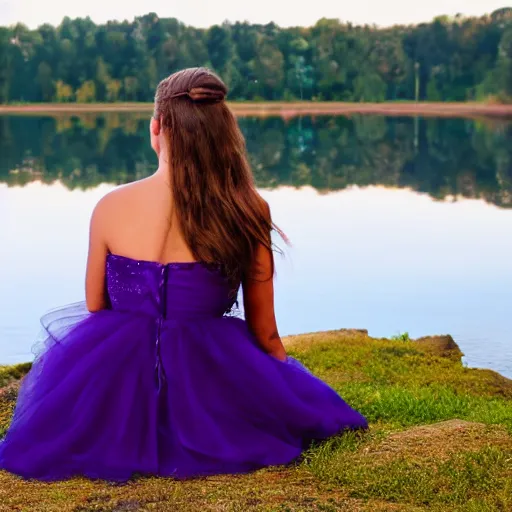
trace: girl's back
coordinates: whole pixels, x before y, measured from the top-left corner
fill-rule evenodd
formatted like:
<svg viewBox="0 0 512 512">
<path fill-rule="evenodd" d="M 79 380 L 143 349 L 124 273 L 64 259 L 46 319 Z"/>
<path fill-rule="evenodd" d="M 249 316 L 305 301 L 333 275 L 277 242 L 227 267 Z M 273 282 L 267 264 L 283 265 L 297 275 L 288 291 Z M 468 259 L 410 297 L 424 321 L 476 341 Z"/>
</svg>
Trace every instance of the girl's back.
<svg viewBox="0 0 512 512">
<path fill-rule="evenodd" d="M 94 226 L 98 231 L 109 251 L 113 253 L 127 256 L 135 259 L 155 261 L 164 263 L 176 261 L 194 261 L 194 256 L 188 247 L 179 226 L 177 218 L 173 211 L 173 203 L 168 184 L 162 172 L 158 172 L 150 177 L 118 188 L 107 195 L 101 200 L 96 209 L 94 219 Z"/>
</svg>

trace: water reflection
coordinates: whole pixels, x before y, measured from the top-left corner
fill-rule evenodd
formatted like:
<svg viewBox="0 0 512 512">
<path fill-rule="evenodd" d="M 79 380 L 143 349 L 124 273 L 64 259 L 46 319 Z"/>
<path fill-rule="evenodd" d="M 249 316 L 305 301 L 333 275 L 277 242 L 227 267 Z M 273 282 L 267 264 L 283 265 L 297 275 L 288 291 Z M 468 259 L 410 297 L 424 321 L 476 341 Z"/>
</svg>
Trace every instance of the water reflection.
<svg viewBox="0 0 512 512">
<path fill-rule="evenodd" d="M 257 184 L 261 188 L 274 188 L 281 185 L 297 187 L 307 185 L 322 191 L 340 190 L 352 185 L 366 186 L 379 184 L 391 187 L 405 187 L 428 194 L 434 198 L 458 197 L 481 198 L 500 207 L 512 207 L 512 124 L 503 123 L 494 125 L 460 119 L 430 119 L 390 118 L 374 116 L 328 117 L 306 117 L 287 121 L 280 118 L 240 118 Z M 101 115 L 93 114 L 77 117 L 0 117 L 0 181 L 12 185 L 22 185 L 37 179 L 49 183 L 59 180 L 69 188 L 89 188 L 104 182 L 118 184 L 148 175 L 154 168 L 156 161 L 148 143 L 148 119 L 140 114 L 126 113 L 109 113 Z"/>
<path fill-rule="evenodd" d="M 463 120 L 419 120 L 373 117 L 337 118 L 302 118 L 287 122 L 280 119 L 240 119 L 257 183 L 271 206 L 275 219 L 294 243 L 285 260 L 277 260 L 276 305 L 281 332 L 287 334 L 344 327 L 367 328 L 373 336 L 388 336 L 408 330 L 412 337 L 435 333 L 451 333 L 462 348 L 467 365 L 492 368 L 512 378 L 512 330 L 508 317 L 512 296 L 512 238 L 507 236 L 512 228 L 512 128 L 507 124 L 491 126 Z M 117 183 L 123 183 L 153 172 L 156 161 L 147 143 L 148 121 L 130 113 L 79 118 L 0 117 L 0 242 L 0 364 L 28 360 L 38 326 L 37 319 L 47 309 L 82 299 L 89 216 L 96 201 Z M 433 200 L 455 197 L 458 203 Z"/>
</svg>

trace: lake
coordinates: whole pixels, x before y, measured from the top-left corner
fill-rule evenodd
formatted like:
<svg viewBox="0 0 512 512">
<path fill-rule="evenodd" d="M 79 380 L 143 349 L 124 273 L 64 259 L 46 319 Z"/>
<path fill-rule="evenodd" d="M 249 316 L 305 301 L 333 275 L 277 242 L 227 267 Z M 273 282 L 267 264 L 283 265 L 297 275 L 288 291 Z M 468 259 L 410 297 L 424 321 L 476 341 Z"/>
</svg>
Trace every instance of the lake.
<svg viewBox="0 0 512 512">
<path fill-rule="evenodd" d="M 430 334 L 451 334 L 464 352 L 467 366 L 490 368 L 512 378 L 512 322 L 509 317 L 512 301 L 512 123 L 447 119 L 392 118 L 373 116 L 323 117 L 240 119 L 258 189 L 271 206 L 275 222 L 285 231 L 292 243 L 277 260 L 276 309 L 281 335 L 342 328 L 366 328 L 373 337 L 388 337 L 406 332 L 413 338 Z M 31 348 L 39 331 L 38 319 L 46 310 L 82 299 L 89 217 L 97 200 L 116 185 L 149 175 L 155 168 L 156 160 L 148 144 L 148 117 L 140 114 L 112 113 L 101 115 L 44 117 L 0 116 L 0 365 L 32 360 Z"/>
</svg>

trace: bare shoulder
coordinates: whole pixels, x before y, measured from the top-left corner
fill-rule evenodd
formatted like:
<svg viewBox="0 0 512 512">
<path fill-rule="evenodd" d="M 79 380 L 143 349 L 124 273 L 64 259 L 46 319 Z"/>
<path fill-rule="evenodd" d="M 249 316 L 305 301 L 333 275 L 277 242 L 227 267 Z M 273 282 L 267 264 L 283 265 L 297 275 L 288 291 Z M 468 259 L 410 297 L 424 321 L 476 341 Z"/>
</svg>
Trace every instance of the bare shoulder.
<svg viewBox="0 0 512 512">
<path fill-rule="evenodd" d="M 139 180 L 131 183 L 122 185 L 115 188 L 100 199 L 96 205 L 93 212 L 93 217 L 100 217 L 102 218 L 109 215 L 112 211 L 122 209 L 126 204 L 128 207 L 139 194 L 140 189 L 145 186 L 145 180 Z"/>
</svg>

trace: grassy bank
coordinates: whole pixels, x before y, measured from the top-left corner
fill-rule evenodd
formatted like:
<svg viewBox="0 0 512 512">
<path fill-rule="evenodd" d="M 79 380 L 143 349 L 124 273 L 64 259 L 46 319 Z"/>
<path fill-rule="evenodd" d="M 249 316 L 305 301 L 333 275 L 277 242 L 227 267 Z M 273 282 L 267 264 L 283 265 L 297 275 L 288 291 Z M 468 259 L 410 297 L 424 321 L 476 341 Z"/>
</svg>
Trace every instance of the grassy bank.
<svg viewBox="0 0 512 512">
<path fill-rule="evenodd" d="M 317 102 L 306 101 L 302 102 L 234 102 L 229 104 L 237 116 L 256 116 L 263 117 L 274 116 L 293 117 L 301 115 L 341 115 L 368 114 L 394 116 L 466 117 L 470 118 L 487 117 L 512 118 L 512 105 L 477 103 L 430 103 L 402 102 L 368 103 Z M 50 115 L 67 114 L 76 114 L 88 112 L 143 112 L 152 113 L 153 103 L 58 103 L 43 103 L 40 104 L 0 105 L 0 114 Z"/>
<path fill-rule="evenodd" d="M 293 467 L 268 469 L 244 476 L 226 476 L 182 482 L 165 479 L 144 478 L 119 486 L 77 479 L 69 482 L 46 484 L 26 482 L 0 471 L 0 511 L 110 511 L 280 511 L 440 511 L 467 512 L 512 510 L 512 381 L 490 370 L 468 369 L 462 365 L 460 351 L 450 338 L 444 337 L 414 341 L 374 339 L 359 331 L 336 331 L 291 337 L 286 340 L 289 352 L 337 390 L 347 402 L 362 412 L 370 420 L 370 431 L 362 434 L 349 433 L 315 447 L 305 454 L 304 461 Z M 15 401 L 18 379 L 29 367 L 24 366 L 0 368 L 0 432 L 5 431 Z"/>
</svg>

